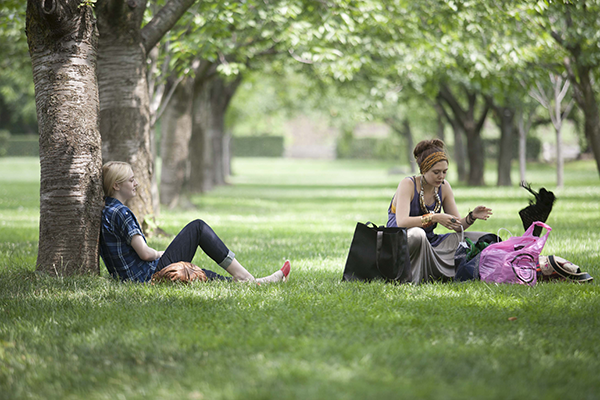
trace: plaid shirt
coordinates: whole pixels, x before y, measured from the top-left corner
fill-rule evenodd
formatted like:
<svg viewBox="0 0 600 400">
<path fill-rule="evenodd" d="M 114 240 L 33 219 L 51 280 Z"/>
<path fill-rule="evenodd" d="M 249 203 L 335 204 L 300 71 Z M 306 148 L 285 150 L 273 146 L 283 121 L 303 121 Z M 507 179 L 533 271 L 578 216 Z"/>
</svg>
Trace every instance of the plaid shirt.
<svg viewBox="0 0 600 400">
<path fill-rule="evenodd" d="M 105 202 L 105 206 L 102 212 L 102 224 L 100 240 L 100 254 L 110 274 L 115 278 L 140 282 L 150 281 L 152 275 L 155 271 L 158 263 L 158 259 L 153 261 L 145 261 L 140 258 L 131 245 L 131 241 L 134 235 L 139 234 L 146 240 L 135 216 L 128 207 L 124 205 L 117 199 L 110 197 L 106 197 Z"/>
</svg>

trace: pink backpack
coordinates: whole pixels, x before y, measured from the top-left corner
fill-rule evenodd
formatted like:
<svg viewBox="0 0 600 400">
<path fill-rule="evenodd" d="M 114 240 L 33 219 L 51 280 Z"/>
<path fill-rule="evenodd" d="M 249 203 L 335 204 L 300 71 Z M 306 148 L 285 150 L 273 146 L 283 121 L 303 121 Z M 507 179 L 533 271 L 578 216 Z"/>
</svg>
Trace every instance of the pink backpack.
<svg viewBox="0 0 600 400">
<path fill-rule="evenodd" d="M 522 237 L 512 237 L 502 242 L 492 244 L 481 251 L 479 271 L 481 280 L 486 282 L 503 283 L 512 283 L 525 284 L 533 286 L 537 282 L 536 271 L 536 265 L 538 264 L 539 256 L 547 240 L 549 234 L 552 229 L 543 222 L 535 221 L 527 230 Z M 542 237 L 537 237 L 532 234 L 536 225 L 545 228 L 548 232 Z"/>
</svg>

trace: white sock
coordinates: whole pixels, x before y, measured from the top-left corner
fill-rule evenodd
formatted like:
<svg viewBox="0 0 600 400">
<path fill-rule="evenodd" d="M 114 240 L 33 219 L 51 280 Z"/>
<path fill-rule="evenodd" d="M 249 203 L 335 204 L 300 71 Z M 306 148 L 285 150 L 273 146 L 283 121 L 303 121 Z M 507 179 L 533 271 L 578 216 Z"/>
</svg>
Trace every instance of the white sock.
<svg viewBox="0 0 600 400">
<path fill-rule="evenodd" d="M 271 283 L 278 282 L 283 280 L 284 276 L 283 271 L 279 270 L 274 273 L 268 276 L 256 279 L 256 282 L 261 283 Z"/>
</svg>

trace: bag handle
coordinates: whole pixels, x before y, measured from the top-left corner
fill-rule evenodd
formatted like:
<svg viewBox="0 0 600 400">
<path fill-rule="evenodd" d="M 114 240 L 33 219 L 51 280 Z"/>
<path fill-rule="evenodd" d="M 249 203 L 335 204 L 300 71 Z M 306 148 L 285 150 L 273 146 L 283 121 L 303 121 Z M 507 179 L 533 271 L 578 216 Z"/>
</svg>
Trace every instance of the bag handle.
<svg viewBox="0 0 600 400">
<path fill-rule="evenodd" d="M 543 222 L 539 221 L 534 221 L 527 230 L 524 234 L 523 236 L 533 236 L 533 232 L 535 228 L 535 226 L 539 226 L 546 229 L 547 230 L 546 237 L 552 230 L 552 228 L 548 225 Z"/>
<path fill-rule="evenodd" d="M 502 227 L 497 231 L 497 235 L 499 239 L 500 237 L 500 232 L 503 230 L 507 232 L 508 232 L 509 235 L 508 238 L 513 237 L 512 231 L 511 233 L 508 229 Z"/>
</svg>

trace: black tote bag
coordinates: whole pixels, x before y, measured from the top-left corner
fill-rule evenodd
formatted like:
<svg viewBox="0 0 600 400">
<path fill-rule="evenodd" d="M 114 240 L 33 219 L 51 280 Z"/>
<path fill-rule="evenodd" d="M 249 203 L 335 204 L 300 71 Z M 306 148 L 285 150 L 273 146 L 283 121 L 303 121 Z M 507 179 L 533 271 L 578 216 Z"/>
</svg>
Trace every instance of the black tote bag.
<svg viewBox="0 0 600 400">
<path fill-rule="evenodd" d="M 406 228 L 391 228 L 379 226 L 367 221 L 367 224 L 357 223 L 343 274 L 342 281 L 368 281 L 380 279 L 390 282 L 410 282 L 412 278 L 408 248 Z"/>
</svg>

